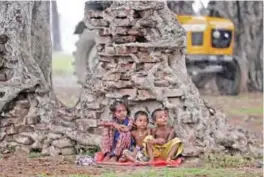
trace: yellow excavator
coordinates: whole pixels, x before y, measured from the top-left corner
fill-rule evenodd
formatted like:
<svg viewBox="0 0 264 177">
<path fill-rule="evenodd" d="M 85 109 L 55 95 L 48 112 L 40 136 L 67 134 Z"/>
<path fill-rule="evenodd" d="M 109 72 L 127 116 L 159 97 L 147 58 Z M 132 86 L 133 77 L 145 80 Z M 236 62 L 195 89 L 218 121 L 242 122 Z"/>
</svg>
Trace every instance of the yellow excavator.
<svg viewBox="0 0 264 177">
<path fill-rule="evenodd" d="M 187 40 L 187 46 L 186 65 L 188 73 L 198 88 L 202 88 L 208 80 L 208 78 L 215 78 L 215 82 L 219 92 L 223 95 L 237 95 L 240 91 L 242 71 L 238 58 L 234 56 L 234 33 L 235 29 L 234 24 L 230 20 L 222 18 L 203 16 L 197 16 L 177 15 L 175 17 L 186 30 Z M 98 60 L 96 52 L 94 37 L 94 32 L 91 31 L 86 27 L 84 22 L 80 22 L 76 28 L 74 34 L 79 34 L 79 40 L 77 43 L 77 49 L 75 53 L 75 72 L 80 82 L 84 81 L 87 71 L 92 72 L 96 63 Z M 86 4 L 85 10 L 94 9 L 102 11 L 104 7 L 97 4 Z"/>
</svg>

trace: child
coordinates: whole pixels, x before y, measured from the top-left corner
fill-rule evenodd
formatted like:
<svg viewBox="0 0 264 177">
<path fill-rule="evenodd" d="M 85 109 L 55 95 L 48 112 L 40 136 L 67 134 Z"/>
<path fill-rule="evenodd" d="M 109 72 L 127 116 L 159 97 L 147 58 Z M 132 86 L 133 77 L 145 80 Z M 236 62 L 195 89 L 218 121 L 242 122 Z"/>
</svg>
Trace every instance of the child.
<svg viewBox="0 0 264 177">
<path fill-rule="evenodd" d="M 99 125 L 104 126 L 102 142 L 101 143 L 101 149 L 104 154 L 104 161 L 117 161 L 120 157 L 122 154 L 124 149 L 126 149 L 130 148 L 131 144 L 131 140 L 130 129 L 131 131 L 133 125 L 133 121 L 128 118 L 129 112 L 129 110 L 127 106 L 121 101 L 115 101 L 110 107 L 110 111 L 112 112 L 113 118 L 112 116 L 112 121 L 108 122 L 103 122 Z"/>
<path fill-rule="evenodd" d="M 167 110 L 161 109 L 156 109 L 152 114 L 152 118 L 156 126 L 151 132 L 151 136 L 147 136 L 144 140 L 144 144 L 146 149 L 146 154 L 150 157 L 150 161 L 152 161 L 153 162 L 155 157 L 159 157 L 167 161 L 170 161 L 174 159 L 178 156 L 183 152 L 183 145 L 180 139 L 175 137 L 176 136 L 173 127 L 168 126 L 168 114 Z"/>
<path fill-rule="evenodd" d="M 148 124 L 149 122 L 148 115 L 146 112 L 142 111 L 139 111 L 135 113 L 134 118 L 134 123 L 136 127 L 136 130 L 134 130 L 131 132 L 131 136 L 135 143 L 135 147 L 131 150 L 133 151 L 127 150 L 129 149 L 124 150 L 123 154 L 125 158 L 123 159 L 127 159 L 133 162 L 143 162 L 148 160 L 146 156 L 144 156 L 143 151 L 143 141 L 149 134 L 150 136 L 150 129 L 148 129 Z"/>
</svg>

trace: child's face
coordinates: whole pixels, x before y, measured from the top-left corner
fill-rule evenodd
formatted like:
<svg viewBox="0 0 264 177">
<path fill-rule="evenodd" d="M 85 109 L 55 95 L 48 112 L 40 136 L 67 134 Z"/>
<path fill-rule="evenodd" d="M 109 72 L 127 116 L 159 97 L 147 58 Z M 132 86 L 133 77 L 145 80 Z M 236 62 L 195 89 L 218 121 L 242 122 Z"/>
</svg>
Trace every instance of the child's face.
<svg viewBox="0 0 264 177">
<path fill-rule="evenodd" d="M 126 107 L 122 104 L 118 104 L 120 105 L 117 105 L 115 113 L 114 111 L 114 116 L 119 120 L 125 120 L 125 119 L 127 115 L 127 111 Z"/>
<path fill-rule="evenodd" d="M 155 117 L 156 115 L 156 119 L 155 124 L 157 125 L 161 125 L 159 126 L 163 125 L 167 125 L 168 123 L 168 116 L 165 111 L 157 111 Z"/>
<path fill-rule="evenodd" d="M 137 120 L 136 118 L 135 124 L 138 130 L 139 129 L 146 129 L 148 125 L 148 118 L 144 115 L 138 115 Z"/>
</svg>

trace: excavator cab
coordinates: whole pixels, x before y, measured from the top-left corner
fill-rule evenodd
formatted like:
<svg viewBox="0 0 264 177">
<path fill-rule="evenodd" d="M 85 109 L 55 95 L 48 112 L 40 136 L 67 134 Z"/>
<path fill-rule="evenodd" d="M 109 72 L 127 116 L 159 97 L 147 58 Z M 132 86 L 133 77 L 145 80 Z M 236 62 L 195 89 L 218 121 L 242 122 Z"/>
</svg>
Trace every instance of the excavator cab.
<svg viewBox="0 0 264 177">
<path fill-rule="evenodd" d="M 234 42 L 234 33 L 235 29 L 234 24 L 230 20 L 222 18 L 215 17 L 201 16 L 188 16 L 180 15 L 175 17 L 176 18 L 186 31 L 187 43 L 187 47 L 186 64 L 189 75 L 192 76 L 193 82 L 199 87 L 203 87 L 205 83 L 203 81 L 213 76 L 217 76 L 213 78 L 215 78 L 216 84 L 220 92 L 220 93 L 230 95 L 237 95 L 240 90 L 241 70 L 237 58 L 233 56 Z"/>
</svg>

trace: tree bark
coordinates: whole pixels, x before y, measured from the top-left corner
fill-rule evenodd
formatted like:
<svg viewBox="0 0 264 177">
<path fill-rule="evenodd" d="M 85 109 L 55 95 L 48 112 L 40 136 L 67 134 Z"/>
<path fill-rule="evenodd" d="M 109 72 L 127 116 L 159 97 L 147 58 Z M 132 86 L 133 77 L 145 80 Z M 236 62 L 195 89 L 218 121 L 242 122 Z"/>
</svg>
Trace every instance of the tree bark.
<svg viewBox="0 0 264 177">
<path fill-rule="evenodd" d="M 195 2 L 193 1 L 173 1 L 167 0 L 167 3 L 168 7 L 170 10 L 178 15 L 194 15 L 194 11 L 192 5 Z"/>
<path fill-rule="evenodd" d="M 52 33 L 53 49 L 55 51 L 61 51 L 62 49 L 61 45 L 60 24 L 60 19 L 57 7 L 57 3 L 56 1 L 52 1 L 51 4 L 52 13 L 51 11 L 52 21 Z"/>
<path fill-rule="evenodd" d="M 25 99 L 39 101 L 39 106 L 30 106 L 31 112 L 42 112 L 36 109 L 43 109 L 40 105 L 48 105 L 52 90 L 51 77 L 51 52 L 50 45 L 49 22 L 49 11 L 46 9 L 50 7 L 48 2 L 1 2 L 0 14 L 2 18 L 1 21 L 2 28 L 0 33 L 2 38 L 6 36 L 7 40 L 1 44 L 2 48 L 1 57 L 3 64 L 1 67 L 1 73 L 7 78 L 1 82 L 1 91 L 3 94 L 0 105 L 0 111 L 4 112 L 10 109 L 11 103 L 16 101 L 19 96 L 23 96 Z M 51 109 L 40 116 L 44 119 L 49 119 L 51 116 L 47 114 L 53 110 Z"/>
<path fill-rule="evenodd" d="M 68 109 L 57 100 L 52 87 L 51 69 L 52 49 L 50 33 L 50 5 L 49 1 L 0 1 L 0 8 L 0 83 L 0 153 L 6 153 L 14 150 L 24 150 L 28 152 L 35 149 L 39 149 L 42 153 L 54 155 L 65 152 L 63 148 L 70 148 L 72 153 L 75 153 L 76 147 L 81 144 L 85 146 L 97 144 L 95 136 L 89 133 L 86 128 L 93 125 L 87 125 L 87 120 L 80 119 L 80 112 L 76 109 Z"/>
<path fill-rule="evenodd" d="M 235 54 L 242 60 L 247 61 L 248 70 L 248 74 L 247 89 L 250 91 L 263 91 L 263 1 L 211 1 L 208 6 L 210 16 L 216 16 L 221 17 L 228 18 L 232 20 L 235 26 Z"/>
</svg>

